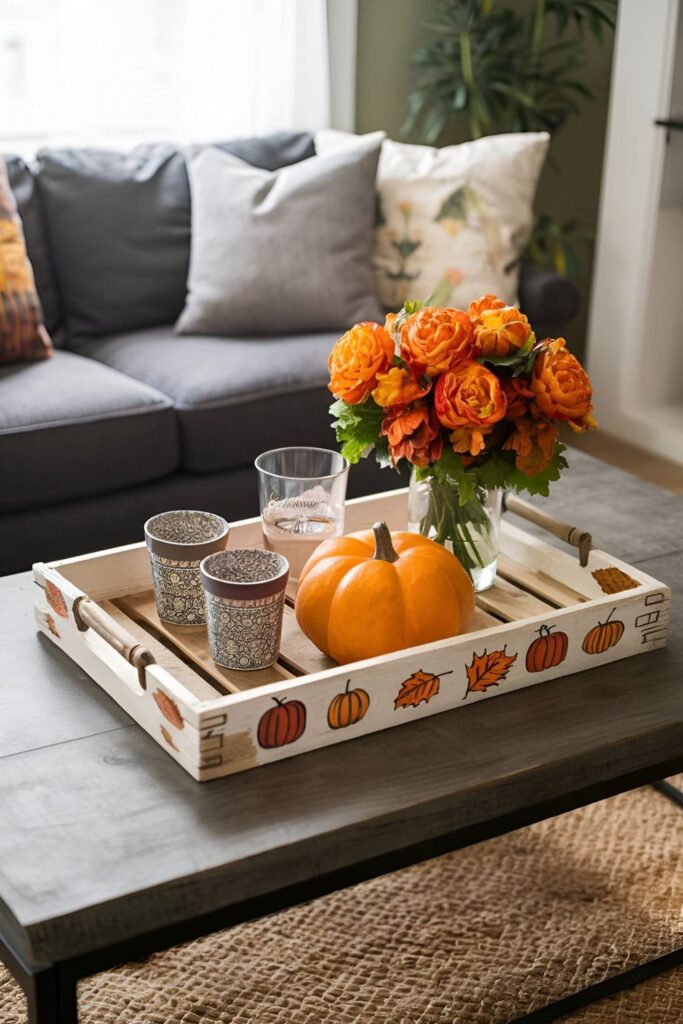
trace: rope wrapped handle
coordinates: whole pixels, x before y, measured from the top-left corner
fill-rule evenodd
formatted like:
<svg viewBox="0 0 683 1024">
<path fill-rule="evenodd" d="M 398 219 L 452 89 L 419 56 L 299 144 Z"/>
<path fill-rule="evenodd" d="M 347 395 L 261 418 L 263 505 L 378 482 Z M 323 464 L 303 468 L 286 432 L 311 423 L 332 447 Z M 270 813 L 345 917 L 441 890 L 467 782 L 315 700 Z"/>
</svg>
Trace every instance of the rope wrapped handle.
<svg viewBox="0 0 683 1024">
<path fill-rule="evenodd" d="M 511 512 L 544 529 L 566 543 L 578 548 L 579 562 L 582 567 L 587 566 L 589 555 L 592 545 L 592 538 L 590 533 L 556 519 L 540 509 L 515 495 L 505 492 L 503 496 L 503 509 Z"/>
<path fill-rule="evenodd" d="M 155 663 L 154 655 L 131 635 L 92 599 L 83 596 L 74 601 L 73 612 L 77 627 L 81 631 L 87 631 L 90 627 L 115 650 L 137 669 L 139 684 L 144 691 L 147 687 L 146 667 Z"/>
</svg>

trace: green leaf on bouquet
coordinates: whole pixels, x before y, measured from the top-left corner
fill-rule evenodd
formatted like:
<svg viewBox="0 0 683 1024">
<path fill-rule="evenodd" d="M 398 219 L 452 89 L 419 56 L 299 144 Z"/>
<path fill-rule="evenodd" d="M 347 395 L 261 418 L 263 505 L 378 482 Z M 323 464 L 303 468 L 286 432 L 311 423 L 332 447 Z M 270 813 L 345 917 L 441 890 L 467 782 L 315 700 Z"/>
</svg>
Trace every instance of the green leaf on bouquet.
<svg viewBox="0 0 683 1024">
<path fill-rule="evenodd" d="M 487 489 L 503 489 L 510 486 L 511 473 L 515 470 L 515 459 L 514 452 L 508 452 L 500 450 L 493 450 L 477 469 L 478 475 L 482 486 Z"/>
<path fill-rule="evenodd" d="M 478 361 L 494 367 L 514 368 L 513 376 L 530 374 L 540 347 L 536 345 L 536 335 L 532 334 L 524 346 L 505 356 L 481 356 Z"/>
<path fill-rule="evenodd" d="M 367 399 L 364 403 L 351 405 L 341 400 L 334 401 L 330 409 L 337 440 L 342 445 L 341 452 L 352 464 L 359 462 L 361 458 L 367 456 L 380 439 L 380 431 L 384 414 L 382 409 L 371 399 Z"/>
<path fill-rule="evenodd" d="M 458 489 L 459 502 L 462 506 L 476 497 L 478 485 L 477 472 L 464 466 L 461 458 L 447 445 L 437 463 L 433 463 L 433 473 L 437 481 L 444 483 L 455 483 Z"/>
</svg>

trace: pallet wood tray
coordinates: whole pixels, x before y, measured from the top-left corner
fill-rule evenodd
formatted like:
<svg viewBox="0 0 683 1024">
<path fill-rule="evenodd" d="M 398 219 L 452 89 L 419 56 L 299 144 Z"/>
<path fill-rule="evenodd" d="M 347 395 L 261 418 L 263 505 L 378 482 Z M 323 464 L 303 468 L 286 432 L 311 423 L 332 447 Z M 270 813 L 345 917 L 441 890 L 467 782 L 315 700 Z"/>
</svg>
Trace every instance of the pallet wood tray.
<svg viewBox="0 0 683 1024">
<path fill-rule="evenodd" d="M 401 651 L 380 658 L 339 666 L 317 650 L 298 629 L 289 592 L 280 658 L 274 667 L 250 673 L 223 669 L 211 661 L 205 627 L 174 627 L 157 617 L 146 546 L 142 543 L 33 567 L 40 589 L 34 610 L 40 630 L 75 661 L 197 780 L 205 781 L 395 726 L 666 645 L 671 593 L 666 585 L 599 550 L 584 551 L 587 564 L 504 520 L 496 584 L 478 597 L 472 631 L 446 640 Z M 346 527 L 350 533 L 382 519 L 394 530 L 406 528 L 407 492 L 395 491 L 347 502 Z M 257 518 L 231 524 L 230 547 L 261 547 L 261 524 Z"/>
</svg>

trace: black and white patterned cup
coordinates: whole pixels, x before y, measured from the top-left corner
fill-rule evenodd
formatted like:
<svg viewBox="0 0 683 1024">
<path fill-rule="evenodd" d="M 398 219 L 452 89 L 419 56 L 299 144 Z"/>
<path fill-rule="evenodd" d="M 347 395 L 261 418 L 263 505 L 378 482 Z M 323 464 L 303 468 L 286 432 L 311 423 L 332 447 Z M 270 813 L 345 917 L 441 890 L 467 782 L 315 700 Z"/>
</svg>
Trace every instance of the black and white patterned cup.
<svg viewBox="0 0 683 1024">
<path fill-rule="evenodd" d="M 192 510 L 179 510 L 161 513 L 149 519 L 144 525 L 145 537 L 150 559 L 155 597 L 159 616 L 163 621 L 176 625 L 196 625 L 205 623 L 205 605 L 199 570 L 200 563 L 206 556 L 223 550 L 228 543 L 229 525 L 220 515 Z"/>
<path fill-rule="evenodd" d="M 285 557 L 277 553 L 256 549 L 235 549 L 212 554 L 203 560 L 200 567 L 201 580 L 205 595 L 207 627 L 211 656 L 218 665 L 229 668 L 249 671 L 268 667 L 277 660 L 280 648 L 285 592 L 289 576 L 289 564 Z"/>
</svg>

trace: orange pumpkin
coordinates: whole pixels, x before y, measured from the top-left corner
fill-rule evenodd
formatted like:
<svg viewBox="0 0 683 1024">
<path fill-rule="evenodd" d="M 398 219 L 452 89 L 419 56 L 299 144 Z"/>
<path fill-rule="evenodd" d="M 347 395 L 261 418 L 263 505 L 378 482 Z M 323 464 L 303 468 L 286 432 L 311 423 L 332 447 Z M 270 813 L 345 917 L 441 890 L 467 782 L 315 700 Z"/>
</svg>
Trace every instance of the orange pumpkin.
<svg viewBox="0 0 683 1024">
<path fill-rule="evenodd" d="M 474 612 L 474 591 L 468 575 L 454 555 L 445 548 L 421 535 L 407 532 L 390 533 L 385 523 L 376 523 L 371 530 L 331 539 L 321 544 L 308 561 L 300 577 L 295 606 L 298 623 L 304 633 L 317 647 L 340 664 L 383 655 L 404 648 L 444 639 L 467 630 Z"/>
<path fill-rule="evenodd" d="M 618 620 L 610 620 L 616 610 L 615 606 L 603 623 L 599 623 L 586 634 L 582 646 L 584 652 L 590 654 L 597 654 L 602 653 L 617 644 L 623 636 L 625 629 L 624 623 Z"/>
<path fill-rule="evenodd" d="M 357 723 L 363 718 L 369 707 L 370 699 L 366 691 L 360 688 L 349 690 L 350 680 L 348 678 L 344 692 L 335 695 L 328 708 L 328 725 L 333 729 L 343 728 Z"/>
<path fill-rule="evenodd" d="M 541 625 L 538 637 L 529 646 L 526 656 L 526 668 L 528 672 L 539 672 L 556 666 L 565 660 L 568 648 L 568 635 L 563 632 L 551 632 L 553 626 Z"/>
</svg>

